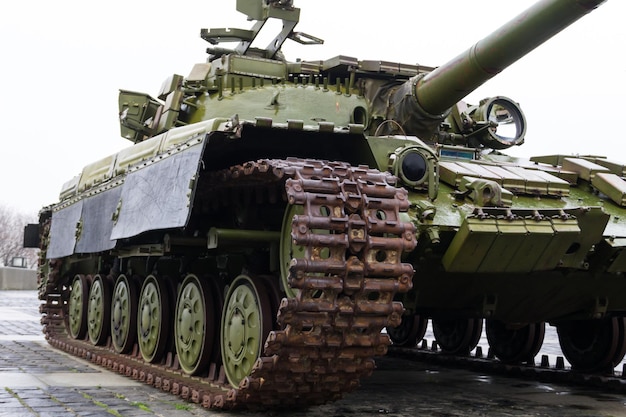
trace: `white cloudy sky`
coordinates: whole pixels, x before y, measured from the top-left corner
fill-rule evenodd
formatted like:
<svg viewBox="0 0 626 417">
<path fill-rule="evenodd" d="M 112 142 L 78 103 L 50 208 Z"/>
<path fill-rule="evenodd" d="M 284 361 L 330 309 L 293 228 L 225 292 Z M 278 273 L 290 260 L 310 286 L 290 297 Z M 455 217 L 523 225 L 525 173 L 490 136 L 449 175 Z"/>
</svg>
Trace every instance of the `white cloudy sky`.
<svg viewBox="0 0 626 417">
<path fill-rule="evenodd" d="M 0 44 L 3 58 L 0 67 L 2 98 L 0 105 L 2 132 L 0 152 L 0 204 L 35 214 L 41 206 L 56 202 L 62 184 L 80 172 L 84 165 L 131 144 L 119 136 L 117 95 L 120 88 L 145 92 L 155 96 L 163 80 L 175 72 L 186 76 L 195 62 L 204 62 L 207 43 L 199 38 L 200 27 L 250 27 L 244 16 L 235 11 L 235 0 L 181 0 L 173 3 L 159 0 L 112 0 L 92 2 L 73 0 L 24 0 L 3 5 L 0 15 Z M 526 144 L 513 152 L 521 156 L 554 153 L 604 154 L 626 163 L 626 120 L 623 107 L 626 96 L 626 0 L 611 0 L 530 54 L 473 93 L 468 101 L 475 102 L 487 96 L 505 95 L 521 103 L 529 123 Z M 323 46 L 286 45 L 283 49 L 288 59 L 325 59 L 342 54 L 364 59 L 377 59 L 427 65 L 441 65 L 531 5 L 535 0 L 504 1 L 500 0 L 384 0 L 294 0 L 303 11 L 298 29 L 326 40 Z"/>
</svg>

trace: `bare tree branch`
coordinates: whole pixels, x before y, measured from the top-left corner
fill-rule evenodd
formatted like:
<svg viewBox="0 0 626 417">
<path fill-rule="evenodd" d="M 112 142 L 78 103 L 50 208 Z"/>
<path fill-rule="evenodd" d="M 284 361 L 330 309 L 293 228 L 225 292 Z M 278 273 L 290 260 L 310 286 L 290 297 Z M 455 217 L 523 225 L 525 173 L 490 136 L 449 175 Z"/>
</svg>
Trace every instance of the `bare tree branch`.
<svg viewBox="0 0 626 417">
<path fill-rule="evenodd" d="M 23 239 L 24 225 L 36 222 L 36 216 L 18 212 L 6 206 L 0 205 L 0 265 L 11 266 L 11 261 L 16 257 L 22 257 L 26 259 L 27 267 L 34 268 L 37 264 L 37 249 L 23 248 Z"/>
</svg>

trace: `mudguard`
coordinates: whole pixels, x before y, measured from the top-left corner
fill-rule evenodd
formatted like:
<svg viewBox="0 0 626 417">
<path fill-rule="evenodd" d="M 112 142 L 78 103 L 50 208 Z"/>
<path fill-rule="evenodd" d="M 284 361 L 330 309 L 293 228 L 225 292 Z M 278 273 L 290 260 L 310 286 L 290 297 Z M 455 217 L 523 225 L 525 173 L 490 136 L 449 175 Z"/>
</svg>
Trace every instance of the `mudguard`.
<svg viewBox="0 0 626 417">
<path fill-rule="evenodd" d="M 205 141 L 201 141 L 197 144 L 163 155 L 130 168 L 121 185 L 80 200 L 53 213 L 52 218 L 50 238 L 47 254 L 48 259 L 60 258 L 77 253 L 96 253 L 114 248 L 118 239 L 129 238 L 151 230 L 184 227 L 188 220 Z"/>
<path fill-rule="evenodd" d="M 203 148 L 202 142 L 143 167 L 137 169 L 129 173 L 124 182 L 121 195 L 121 204 L 119 216 L 112 230 L 111 239 L 119 239 L 131 237 L 150 230 L 154 230 L 181 227 L 186 225 L 191 209 L 191 203 Z"/>
<path fill-rule="evenodd" d="M 75 253 L 93 253 L 111 249 L 115 247 L 116 241 L 110 238 L 113 225 L 112 216 L 115 210 L 119 200 L 122 188 L 118 186 L 105 192 L 86 199 L 83 204 L 81 219 L 82 225 L 82 230 L 75 249 Z"/>
<path fill-rule="evenodd" d="M 53 212 L 51 221 L 50 232 L 50 241 L 47 249 L 46 256 L 49 259 L 60 258 L 73 254 L 77 239 L 76 232 L 81 216 L 84 201 L 81 200 L 76 203 L 57 211 Z"/>
</svg>

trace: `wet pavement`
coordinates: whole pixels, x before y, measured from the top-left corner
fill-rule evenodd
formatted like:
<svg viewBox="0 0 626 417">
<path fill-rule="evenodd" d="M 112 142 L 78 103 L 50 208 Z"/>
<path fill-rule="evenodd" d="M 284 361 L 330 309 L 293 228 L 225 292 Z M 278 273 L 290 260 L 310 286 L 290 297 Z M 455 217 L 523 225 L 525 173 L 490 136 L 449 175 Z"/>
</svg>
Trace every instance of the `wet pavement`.
<svg viewBox="0 0 626 417">
<path fill-rule="evenodd" d="M 51 348 L 43 338 L 39 324 L 38 301 L 35 291 L 0 291 L 0 416 L 133 416 L 258 416 L 275 415 L 329 417 L 373 415 L 382 415 L 403 417 L 416 416 L 626 416 L 626 395 L 606 393 L 596 389 L 577 388 L 498 376 L 491 376 L 464 370 L 454 370 L 402 359 L 385 357 L 377 361 L 379 367 L 370 378 L 364 380 L 361 388 L 338 402 L 305 410 L 286 413 L 239 413 L 210 411 L 152 387 L 131 380 Z"/>
</svg>

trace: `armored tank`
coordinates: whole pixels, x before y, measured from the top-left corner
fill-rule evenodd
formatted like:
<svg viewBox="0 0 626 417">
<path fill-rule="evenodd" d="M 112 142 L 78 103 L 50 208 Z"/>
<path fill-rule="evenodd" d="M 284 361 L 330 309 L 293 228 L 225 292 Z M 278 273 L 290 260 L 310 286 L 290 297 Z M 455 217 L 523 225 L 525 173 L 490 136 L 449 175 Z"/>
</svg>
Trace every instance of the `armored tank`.
<svg viewBox="0 0 626 417">
<path fill-rule="evenodd" d="M 527 160 L 506 156 L 506 149 L 524 143 L 527 123 L 519 104 L 503 95 L 485 99 L 474 105 L 462 101 L 469 93 L 527 53 L 601 4 L 602 0 L 543 0 L 439 68 L 343 56 L 317 61 L 287 61 L 280 49 L 287 38 L 303 44 L 320 44 L 323 40 L 295 30 L 300 11 L 291 0 L 237 0 L 236 8 L 255 23 L 251 29 L 203 29 L 200 36 L 209 43 L 207 61 L 194 66 L 187 77 L 175 74 L 166 79 L 156 97 L 133 91 L 119 91 L 120 134 L 133 145 L 86 166 L 79 175 L 63 185 L 58 202 L 41 210 L 39 224 L 26 227 L 27 244 L 42 248 L 39 274 L 44 332 L 52 345 L 211 408 L 276 408 L 313 405 L 331 401 L 352 390 L 374 369 L 374 356 L 385 354 L 389 345 L 415 346 L 430 319 L 439 346 L 448 354 L 465 355 L 476 345 L 485 325 L 490 347 L 500 362 L 519 363 L 532 359 L 541 347 L 546 323 L 556 326 L 563 351 L 575 370 L 605 373 L 624 357 L 626 297 L 626 181 L 626 165 L 601 156 L 540 155 Z M 264 49 L 251 46 L 269 19 L 282 20 L 282 28 Z M 235 41 L 234 50 L 221 46 Z"/>
</svg>

